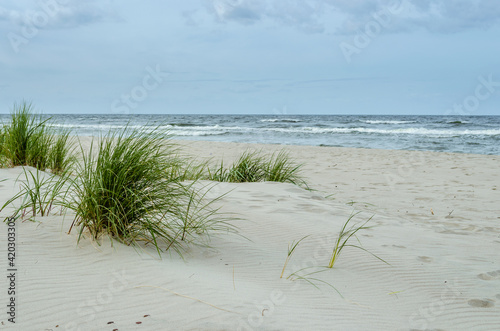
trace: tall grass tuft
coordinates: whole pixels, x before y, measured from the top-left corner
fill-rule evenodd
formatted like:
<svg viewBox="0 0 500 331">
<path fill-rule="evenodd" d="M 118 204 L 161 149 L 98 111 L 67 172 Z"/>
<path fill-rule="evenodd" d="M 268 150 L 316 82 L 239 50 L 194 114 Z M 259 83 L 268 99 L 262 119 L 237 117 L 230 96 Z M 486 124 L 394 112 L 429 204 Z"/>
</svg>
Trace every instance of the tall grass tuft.
<svg viewBox="0 0 500 331">
<path fill-rule="evenodd" d="M 208 167 L 207 162 L 203 163 L 200 163 L 195 160 L 191 160 L 187 158 L 183 158 L 185 159 L 180 159 L 179 166 L 177 167 L 172 167 L 171 172 L 169 175 L 171 177 L 176 178 L 181 181 L 186 181 L 190 180 L 197 181 L 195 180 L 205 179 L 208 177 L 205 172 Z"/>
<path fill-rule="evenodd" d="M 74 158 L 72 154 L 72 145 L 70 137 L 71 132 L 69 130 L 63 131 L 56 136 L 47 124 L 50 118 L 45 119 L 40 115 L 34 113 L 31 103 L 23 102 L 18 105 L 15 104 L 11 115 L 11 119 L 10 123 L 4 126 L 0 135 L 0 165 L 22 166 L 27 165 L 35 167 L 43 171 L 49 168 L 56 174 L 61 173 L 69 168 Z"/>
<path fill-rule="evenodd" d="M 273 154 L 269 162 L 265 163 L 266 180 L 269 181 L 282 182 L 286 182 L 301 186 L 308 186 L 299 173 L 302 166 L 301 164 L 295 164 L 291 159 L 288 153 L 284 150 L 282 150 L 277 153 Z"/>
<path fill-rule="evenodd" d="M 50 149 L 49 156 L 49 167 L 54 174 L 62 174 L 65 170 L 69 169 L 75 160 L 73 152 L 74 143 L 70 136 L 71 132 L 70 130 L 63 130 L 65 131 L 58 132 L 58 134 L 54 136 Z"/>
<path fill-rule="evenodd" d="M 193 189 L 193 184 L 182 183 L 178 175 L 181 162 L 176 155 L 176 148 L 170 141 L 165 131 L 158 128 L 152 131 L 127 128 L 119 132 L 112 132 L 92 143 L 90 152 L 83 155 L 83 162 L 75 171 L 76 176 L 69 195 L 72 199 L 65 206 L 75 211 L 76 215 L 72 225 L 80 226 L 78 241 L 87 230 L 93 239 L 97 240 L 104 234 L 128 244 L 144 241 L 153 244 L 159 252 L 163 248 L 172 248 L 180 253 L 182 246 L 182 242 L 210 230 L 231 229 L 224 220 L 218 220 L 214 209 L 207 203 L 203 202 L 203 195 Z"/>
<path fill-rule="evenodd" d="M 11 123 L 5 126 L 4 149 L 4 153 L 11 161 L 13 166 L 28 165 L 30 159 L 39 162 L 39 150 L 29 150 L 42 147 L 41 142 L 44 138 L 44 128 L 46 120 L 43 120 L 40 115 L 35 115 L 31 103 L 23 102 L 19 105 L 15 104 L 11 116 Z"/>
<path fill-rule="evenodd" d="M 299 174 L 301 165 L 296 164 L 290 159 L 289 155 L 286 151 L 282 150 L 280 152 L 272 154 L 270 157 L 265 155 L 258 151 L 247 151 L 242 154 L 237 161 L 232 164 L 229 168 L 224 167 L 223 160 L 219 165 L 214 168 L 208 169 L 208 179 L 211 180 L 225 182 L 257 182 L 264 181 L 287 182 L 299 185 L 303 185 L 307 187 L 306 183 Z"/>
<path fill-rule="evenodd" d="M 239 158 L 229 169 L 224 169 L 222 161 L 220 167 L 217 168 L 215 172 L 217 175 L 214 180 L 225 182 L 257 182 L 265 180 L 266 175 L 265 170 L 265 165 L 263 157 L 259 152 L 255 151 L 254 152 L 246 151 Z"/>
<path fill-rule="evenodd" d="M 6 135 L 5 134 L 5 130 L 3 126 L 1 127 L 0 128 L 0 168 L 8 167 L 8 166 L 10 162 L 9 158 L 6 156 L 5 143 L 5 139 Z"/>
<path fill-rule="evenodd" d="M 3 155 L 4 155 L 4 146 L 5 136 L 4 129 L 3 125 L 1 126 L 0 127 L 0 156 Z"/>
<path fill-rule="evenodd" d="M 28 148 L 27 155 L 26 164 L 34 167 L 38 169 L 43 171 L 50 167 L 51 160 L 50 159 L 50 152 L 54 137 L 48 132 L 47 127 L 43 124 L 38 128 L 30 138 L 28 142 Z"/>
</svg>

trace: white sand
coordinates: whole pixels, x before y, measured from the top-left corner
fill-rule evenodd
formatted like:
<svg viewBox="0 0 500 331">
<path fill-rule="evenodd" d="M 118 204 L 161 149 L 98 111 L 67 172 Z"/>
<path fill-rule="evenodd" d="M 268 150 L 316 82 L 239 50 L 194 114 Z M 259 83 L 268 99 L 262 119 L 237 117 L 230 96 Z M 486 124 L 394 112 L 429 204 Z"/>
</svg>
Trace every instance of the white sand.
<svg viewBox="0 0 500 331">
<path fill-rule="evenodd" d="M 17 224 L 16 324 L 9 323 L 5 311 L 0 318 L 0 329 L 25 330 L 377 330 L 492 330 L 500 328 L 500 157 L 496 156 L 296 146 L 288 146 L 292 157 L 305 163 L 303 172 L 314 191 L 307 191 L 290 184 L 265 183 L 219 184 L 210 194 L 211 198 L 231 190 L 222 201 L 222 212 L 237 213 L 244 219 L 235 222 L 244 237 L 229 234 L 211 238 L 212 248 L 191 247 L 182 259 L 173 253 L 160 259 L 153 249 L 142 250 L 105 240 L 100 247 L 86 239 L 76 245 L 76 230 L 67 235 L 72 217 L 49 216 Z M 363 221 L 374 215 L 371 224 L 377 226 L 360 233 L 359 238 L 364 248 L 392 264 L 388 266 L 362 250 L 350 247 L 345 249 L 333 269 L 311 276 L 333 285 L 343 296 L 327 285 L 316 282 L 319 289 L 303 280 L 279 279 L 289 243 L 310 234 L 298 247 L 285 272 L 285 276 L 304 267 L 326 266 L 338 231 L 354 209 L 363 211 L 354 220 Z M 230 161 L 248 147 L 276 150 L 283 146 L 201 142 L 182 142 L 189 154 Z M 0 203 L 11 197 L 19 187 L 13 183 L 22 169 L 0 169 L 0 195 Z M 0 232 L 0 245 L 3 256 L 2 268 L 7 271 L 7 226 L 3 225 Z M 0 301 L 6 312 L 8 280 L 4 276 L 0 284 Z M 0 215 L 8 216 L 9 209 Z"/>
</svg>

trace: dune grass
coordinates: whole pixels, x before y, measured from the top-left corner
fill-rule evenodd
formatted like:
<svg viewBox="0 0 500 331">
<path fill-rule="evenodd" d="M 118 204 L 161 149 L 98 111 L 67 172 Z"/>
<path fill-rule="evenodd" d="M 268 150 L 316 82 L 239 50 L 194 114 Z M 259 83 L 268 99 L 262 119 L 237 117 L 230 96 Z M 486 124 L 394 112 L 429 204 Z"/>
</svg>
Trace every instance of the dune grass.
<svg viewBox="0 0 500 331">
<path fill-rule="evenodd" d="M 304 236 L 304 237 L 297 241 L 298 242 L 292 241 L 292 242 L 288 247 L 288 251 L 286 259 L 281 273 L 280 278 L 282 278 L 286 268 L 295 250 L 302 240 L 306 239 L 309 236 Z"/>
<path fill-rule="evenodd" d="M 243 182 L 258 182 L 265 181 L 286 182 L 307 187 L 307 184 L 300 175 L 300 170 L 302 165 L 293 162 L 285 150 L 282 150 L 269 156 L 265 155 L 260 151 L 245 151 L 230 167 L 224 167 L 223 161 L 215 167 L 208 167 L 208 174 L 207 179 L 215 181 L 240 183 Z"/>
<path fill-rule="evenodd" d="M 5 134 L 3 125 L 1 126 L 0 127 L 0 156 L 4 155 L 4 148 Z"/>
<path fill-rule="evenodd" d="M 79 226 L 78 242 L 87 232 L 95 241 L 105 234 L 128 245 L 141 241 L 153 244 L 158 251 L 171 248 L 179 252 L 186 243 L 202 244 L 209 234 L 220 231 L 236 232 L 236 228 L 227 221 L 215 206 L 222 196 L 209 200 L 207 194 L 213 186 L 200 186 L 196 180 L 205 176 L 206 164 L 197 165 L 193 162 L 178 157 L 177 148 L 170 140 L 167 132 L 158 127 L 154 130 L 127 128 L 121 131 L 110 132 L 93 141 L 90 151 L 85 151 L 81 146 L 79 158 L 81 162 L 77 163 L 70 131 L 62 131 L 55 134 L 42 116 L 34 113 L 31 103 L 23 102 L 13 108 L 10 122 L 0 128 L 0 166 L 34 166 L 37 170 L 23 169 L 24 179 L 20 181 L 21 191 L 3 204 L 2 208 L 21 201 L 15 212 L 16 217 L 46 216 L 57 206 L 65 210 L 71 210 L 76 214 L 69 231 L 75 226 Z M 53 174 L 43 173 L 47 169 Z"/>
<path fill-rule="evenodd" d="M 24 180 L 19 181 L 19 176 L 16 181 L 21 183 L 21 191 L 6 202 L 0 208 L 0 212 L 7 206 L 14 203 L 18 199 L 22 198 L 20 205 L 16 208 L 12 217 L 16 218 L 21 217 L 21 219 L 30 218 L 37 216 L 48 216 L 55 207 L 63 204 L 65 188 L 65 184 L 67 180 L 67 176 L 58 176 L 46 173 L 36 169 L 33 171 L 23 167 Z"/>
<path fill-rule="evenodd" d="M 359 240 L 356 236 L 357 232 L 370 228 L 366 225 L 373 217 L 373 216 L 364 222 L 360 224 L 355 224 L 349 227 L 348 227 L 353 218 L 361 212 L 356 213 L 352 213 L 348 219 L 343 225 L 335 242 L 331 257 L 329 261 L 328 268 L 332 268 L 337 260 L 340 254 L 345 247 L 354 247 L 365 251 L 372 255 L 383 262 L 389 264 L 385 261 L 376 255 L 363 248 Z M 349 243 L 350 239 L 354 237 L 358 241 L 359 245 Z"/>
<path fill-rule="evenodd" d="M 2 132 L 0 138 L 0 164 L 14 166 L 23 166 L 27 165 L 35 167 L 40 170 L 50 169 L 55 173 L 60 173 L 70 166 L 73 158 L 71 150 L 70 135 L 70 131 L 64 131 L 57 135 L 46 126 L 50 118 L 44 119 L 41 114 L 36 114 L 31 103 L 23 102 L 18 105 L 15 104 L 11 113 L 11 120 L 9 124 L 3 126 Z"/>
<path fill-rule="evenodd" d="M 305 182 L 299 174 L 302 164 L 296 164 L 290 159 L 289 154 L 284 150 L 282 150 L 277 153 L 273 154 L 269 162 L 265 163 L 266 181 L 283 182 L 287 182 L 298 185 L 305 185 L 307 186 Z"/>
<path fill-rule="evenodd" d="M 36 168 L 43 171 L 50 167 L 50 155 L 51 147 L 53 143 L 53 136 L 49 134 L 47 129 L 45 125 L 41 125 L 34 133 L 29 139 L 28 143 L 27 158 L 25 164 Z"/>
<path fill-rule="evenodd" d="M 321 279 L 312 276 L 326 271 L 332 268 L 339 257 L 342 250 L 346 247 L 355 247 L 367 252 L 386 264 L 390 265 L 389 263 L 362 247 L 360 242 L 356 236 L 357 232 L 363 230 L 371 228 L 365 225 L 373 218 L 373 216 L 364 222 L 348 226 L 354 217 L 361 212 L 351 213 L 348 219 L 343 225 L 335 242 L 334 248 L 328 264 L 327 266 L 307 266 L 293 272 L 285 278 L 293 281 L 296 280 L 302 280 L 319 289 L 319 284 L 323 284 L 332 288 L 342 297 L 343 297 L 339 290 L 329 283 Z M 296 242 L 294 240 L 289 246 L 286 260 L 280 276 L 282 278 L 289 261 L 301 241 L 308 237 L 307 235 Z M 351 244 L 349 242 L 352 237 L 358 240 L 359 245 Z"/>
<path fill-rule="evenodd" d="M 4 126 L 4 153 L 11 161 L 13 166 L 28 165 L 33 161 L 37 162 L 41 151 L 36 149 L 42 147 L 41 141 L 44 137 L 45 120 L 39 115 L 34 114 L 31 103 L 23 102 L 20 105 L 15 104 L 11 116 L 11 124 Z"/>
<path fill-rule="evenodd" d="M 316 288 L 316 289 L 320 290 L 319 285 L 323 284 L 328 286 L 334 290 L 343 298 L 345 298 L 338 289 L 334 286 L 328 282 L 318 278 L 311 276 L 320 273 L 327 271 L 329 269 L 326 267 L 317 266 L 319 267 L 306 267 L 296 271 L 295 271 L 286 278 L 292 281 L 299 280 L 305 281 Z M 311 269 L 315 270 L 305 273 L 305 271 Z"/>
<path fill-rule="evenodd" d="M 260 152 L 254 151 L 253 152 L 247 151 L 241 155 L 237 161 L 232 164 L 230 168 L 225 168 L 222 160 L 220 165 L 209 171 L 209 179 L 222 182 L 234 182 L 238 183 L 243 182 L 257 182 L 265 180 L 266 175 L 264 159 Z"/>
<path fill-rule="evenodd" d="M 54 174 L 61 174 L 68 169 L 70 169 L 72 165 L 75 161 L 74 148 L 74 141 L 71 137 L 71 130 L 63 130 L 59 132 L 56 132 L 56 134 L 53 138 L 49 153 L 49 167 Z"/>
<path fill-rule="evenodd" d="M 179 158 L 181 162 L 179 167 L 175 167 L 171 169 L 170 177 L 175 177 L 179 179 L 177 180 L 184 181 L 190 181 L 190 180 L 194 181 L 206 179 L 209 177 L 206 173 L 208 168 L 208 162 L 200 163 L 193 159 L 185 158 Z"/>
<path fill-rule="evenodd" d="M 172 248 L 180 253 L 183 242 L 196 242 L 196 236 L 209 232 L 221 230 L 228 231 L 235 230 L 222 218 L 218 218 L 217 209 L 211 208 L 214 201 L 204 202 L 205 193 L 194 188 L 194 183 L 182 183 L 181 161 L 176 154 L 176 147 L 170 141 L 165 132 L 158 127 L 151 132 L 138 129 L 127 129 L 109 134 L 93 142 L 89 153 L 83 153 L 83 162 L 75 169 L 76 178 L 71 186 L 70 201 L 65 205 L 76 213 L 72 226 L 80 226 L 78 241 L 87 230 L 93 239 L 97 239 L 106 234 L 119 241 L 130 244 L 142 241 L 153 244 L 160 254 L 161 248 Z"/>
<path fill-rule="evenodd" d="M 4 168 L 9 166 L 10 165 L 10 161 L 9 159 L 6 155 L 5 147 L 5 137 L 6 137 L 4 128 L 2 125 L 0 128 L 0 168 Z"/>
</svg>

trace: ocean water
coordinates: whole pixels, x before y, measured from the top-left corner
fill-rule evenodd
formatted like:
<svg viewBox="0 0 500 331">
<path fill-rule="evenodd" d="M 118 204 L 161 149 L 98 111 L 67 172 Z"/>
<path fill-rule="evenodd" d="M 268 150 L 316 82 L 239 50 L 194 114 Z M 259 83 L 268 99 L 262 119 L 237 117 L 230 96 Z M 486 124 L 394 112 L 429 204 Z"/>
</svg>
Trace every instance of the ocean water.
<svg viewBox="0 0 500 331">
<path fill-rule="evenodd" d="M 74 115 L 52 115 L 52 125 L 56 128 L 71 128 L 74 135 L 98 135 L 109 130 L 124 128 L 127 125 L 135 127 L 153 127 L 160 126 L 169 129 L 176 139 L 185 139 L 215 141 L 257 143 L 352 147 L 409 150 L 415 150 L 500 155 L 500 116 L 436 116 L 372 115 L 93 115 Z M 8 122 L 9 115 L 0 115 L 0 120 L 4 123 Z"/>
</svg>

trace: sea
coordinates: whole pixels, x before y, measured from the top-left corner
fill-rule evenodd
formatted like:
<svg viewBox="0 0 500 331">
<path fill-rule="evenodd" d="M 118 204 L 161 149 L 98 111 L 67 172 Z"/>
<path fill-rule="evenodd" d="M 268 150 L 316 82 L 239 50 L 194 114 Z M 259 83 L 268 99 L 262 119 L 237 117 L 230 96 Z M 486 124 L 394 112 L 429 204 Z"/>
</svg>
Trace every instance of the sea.
<svg viewBox="0 0 500 331">
<path fill-rule="evenodd" d="M 51 116 L 50 125 L 56 129 L 70 129 L 74 135 L 99 135 L 111 130 L 120 130 L 127 126 L 132 127 L 151 129 L 158 127 L 168 129 L 175 139 L 293 145 L 328 146 L 379 149 L 408 150 L 500 155 L 500 116 L 434 116 L 384 115 L 292 115 L 288 114 L 272 115 L 158 115 L 135 114 L 135 115 L 58 114 Z M 0 120 L 4 123 L 9 122 L 9 114 L 2 114 Z"/>
</svg>

